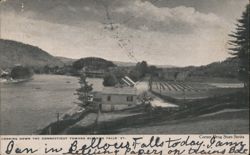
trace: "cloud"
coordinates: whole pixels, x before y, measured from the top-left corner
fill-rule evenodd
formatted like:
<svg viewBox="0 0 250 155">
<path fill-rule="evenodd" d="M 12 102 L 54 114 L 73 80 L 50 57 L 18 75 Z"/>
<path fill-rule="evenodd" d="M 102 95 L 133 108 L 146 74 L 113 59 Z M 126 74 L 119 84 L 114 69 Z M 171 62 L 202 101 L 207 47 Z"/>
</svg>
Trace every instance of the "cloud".
<svg viewBox="0 0 250 155">
<path fill-rule="evenodd" d="M 121 18 L 126 20 L 120 20 L 120 22 L 130 27 L 136 28 L 140 28 L 143 26 L 147 26 L 151 30 L 162 31 L 166 31 L 174 33 L 190 33 L 195 29 L 220 28 L 224 28 L 227 23 L 214 14 L 211 13 L 207 14 L 201 13 L 197 11 L 191 7 L 179 6 L 174 8 L 162 7 L 160 8 L 147 1 L 135 0 L 137 1 L 128 1 L 127 5 L 118 7 L 113 10 L 111 14 L 118 14 L 116 18 Z"/>
<path fill-rule="evenodd" d="M 61 24 L 57 24 L 44 21 L 30 19 L 11 13 L 7 13 L 2 19 L 2 37 L 6 39 L 10 39 L 19 41 L 33 45 L 38 46 L 45 50 L 54 55 L 58 55 L 77 58 L 89 56 L 102 56 L 107 58 L 111 58 L 106 56 L 108 52 L 112 51 L 116 44 L 112 38 L 104 33 L 103 25 L 99 23 L 95 22 L 88 22 L 81 26 L 83 27 L 70 26 Z M 114 52 L 113 55 L 117 55 Z"/>
<path fill-rule="evenodd" d="M 191 65 L 200 65 L 223 59 L 228 56 L 226 46 L 228 38 L 228 24 L 217 15 L 210 13 L 202 13 L 191 7 L 181 6 L 172 8 L 164 7 L 160 8 L 151 4 L 150 2 L 134 1 L 128 0 L 115 2 L 109 9 L 112 20 L 116 28 L 113 31 L 107 28 L 108 24 L 103 24 L 107 22 L 105 11 L 102 5 L 93 5 L 90 0 L 86 3 L 81 2 L 79 5 L 76 1 L 65 1 L 68 3 L 61 3 L 65 0 L 46 1 L 52 3 L 46 5 L 45 1 L 43 0 L 40 8 L 31 2 L 25 5 L 25 11 L 21 12 L 11 4 L 12 9 L 5 9 L 2 18 L 2 37 L 6 39 L 11 39 L 38 46 L 54 55 L 77 58 L 91 56 L 97 56 L 112 60 L 127 61 L 134 61 L 134 57 L 140 61 L 145 60 L 152 64 L 167 64 L 180 66 Z M 133 18 L 125 23 L 123 22 L 131 17 Z M 84 4 L 84 8 L 80 4 Z"/>
<path fill-rule="evenodd" d="M 22 12 L 22 16 L 38 20 L 42 20 L 54 23 L 78 26 L 87 21 L 96 21 L 102 23 L 107 23 L 112 22 L 121 24 L 131 28 L 139 29 L 144 26 L 148 28 L 148 30 L 161 31 L 166 31 L 174 33 L 191 33 L 195 29 L 201 29 L 211 27 L 220 28 L 225 25 L 225 21 L 216 15 L 211 13 L 207 13 L 207 14 L 199 12 L 194 8 L 180 5 L 176 7 L 171 8 L 165 7 L 158 7 L 147 1 L 135 0 L 83 0 L 79 1 L 59 0 L 45 0 L 41 1 L 33 0 L 22 0 L 24 7 L 24 12 Z M 5 4 L 5 8 L 8 8 L 15 11 L 18 14 L 20 14 L 21 6 L 21 1 L 16 0 L 12 0 Z M 110 14 L 111 21 L 107 18 L 105 6 L 107 6 Z"/>
</svg>

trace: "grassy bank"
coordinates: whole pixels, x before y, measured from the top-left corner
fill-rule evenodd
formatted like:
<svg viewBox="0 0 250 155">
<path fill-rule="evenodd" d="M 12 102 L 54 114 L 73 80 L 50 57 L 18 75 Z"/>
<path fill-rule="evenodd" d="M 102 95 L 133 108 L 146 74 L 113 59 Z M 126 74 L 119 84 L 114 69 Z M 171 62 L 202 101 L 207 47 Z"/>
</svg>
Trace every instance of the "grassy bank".
<svg viewBox="0 0 250 155">
<path fill-rule="evenodd" d="M 61 120 L 54 122 L 50 124 L 46 127 L 42 129 L 39 132 L 38 130 L 38 134 L 42 135 L 53 134 L 59 134 L 72 125 L 73 125 L 82 119 L 92 111 L 90 110 L 86 110 L 84 111 L 79 114 L 69 117 L 66 119 Z"/>
<path fill-rule="evenodd" d="M 208 98 L 193 100 L 180 100 L 168 97 L 155 93 L 154 94 L 167 102 L 171 102 L 180 106 L 177 107 L 170 107 L 166 108 L 158 107 L 152 107 L 148 105 L 140 105 L 135 108 L 104 114 L 107 115 L 113 119 L 102 119 L 102 121 L 96 121 L 97 114 L 90 111 L 84 111 L 77 117 L 53 123 L 49 126 L 42 130 L 40 134 L 48 134 L 49 129 L 51 134 L 121 134 L 160 134 L 181 134 L 200 133 L 204 134 L 227 133 L 231 134 L 238 133 L 248 133 L 249 125 L 248 121 L 249 115 L 249 102 L 245 94 L 241 91 L 236 91 L 231 93 L 222 95 L 215 96 Z M 99 117 L 103 117 L 105 115 L 101 113 Z M 116 117 L 121 116 L 123 117 Z"/>
<path fill-rule="evenodd" d="M 249 117 L 249 111 L 248 113 L 249 106 L 248 102 L 244 99 L 244 95 L 241 91 L 236 93 L 232 94 L 193 101 L 179 102 L 179 108 L 154 108 L 150 110 L 145 110 L 145 106 L 140 109 L 143 113 L 131 116 L 125 117 L 111 121 L 107 121 L 101 122 L 97 124 L 93 124 L 88 126 L 80 126 L 67 130 L 67 134 L 117 134 L 121 133 L 136 134 L 140 133 L 141 134 L 145 133 L 156 134 L 160 131 L 165 134 L 172 133 L 176 132 L 181 133 L 181 131 L 188 133 L 200 133 L 207 134 L 204 132 L 211 133 L 236 133 L 234 132 L 244 133 L 248 132 L 249 127 L 247 121 Z M 227 112 L 220 113 L 221 111 L 226 109 L 234 109 L 234 112 Z M 206 126 L 197 128 L 193 125 L 204 125 L 204 122 Z M 231 129 L 227 131 L 223 126 L 227 127 L 231 126 Z M 218 114 L 214 115 L 212 114 L 216 112 L 219 112 Z M 131 111 L 122 111 L 127 113 Z M 238 130 L 239 128 L 244 128 L 242 130 Z M 207 127 L 208 130 L 203 130 Z M 169 128 L 173 129 L 175 130 L 170 130 Z M 206 117 L 203 115 L 208 115 Z M 243 125 L 240 127 L 238 125 Z"/>
</svg>

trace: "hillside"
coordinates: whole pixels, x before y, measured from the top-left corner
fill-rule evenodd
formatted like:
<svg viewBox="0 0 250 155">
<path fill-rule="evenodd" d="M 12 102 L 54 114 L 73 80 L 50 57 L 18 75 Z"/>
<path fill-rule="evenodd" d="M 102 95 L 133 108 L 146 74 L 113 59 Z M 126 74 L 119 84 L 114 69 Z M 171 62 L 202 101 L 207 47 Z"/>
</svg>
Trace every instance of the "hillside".
<svg viewBox="0 0 250 155">
<path fill-rule="evenodd" d="M 53 66 L 61 66 L 64 64 L 60 60 L 54 57 L 43 50 L 37 47 L 31 45 L 25 44 L 19 42 L 8 40 L 6 40 L 0 39 L 0 56 L 1 54 L 0 61 L 0 68 L 9 68 L 15 66 L 16 64 L 20 64 L 26 66 L 37 67 L 41 67 L 46 65 Z"/>
<path fill-rule="evenodd" d="M 76 59 L 64 57 L 58 56 L 56 56 L 56 58 L 63 62 L 65 65 L 72 65 L 73 63 L 74 61 L 75 63 Z"/>
<path fill-rule="evenodd" d="M 85 57 L 87 58 L 82 58 L 78 60 L 73 63 L 73 67 L 76 69 L 80 69 L 84 67 L 87 67 L 89 69 L 107 69 L 109 67 L 115 67 L 116 65 L 112 62 L 101 58 L 93 57 Z"/>
<path fill-rule="evenodd" d="M 58 56 L 55 57 L 57 58 L 61 61 L 66 65 L 71 65 L 76 61 L 78 60 L 76 59 L 70 58 Z M 137 65 L 135 64 L 137 63 L 129 62 L 116 61 L 112 61 L 114 64 L 120 67 L 129 67 Z"/>
<path fill-rule="evenodd" d="M 136 63 L 134 62 L 127 62 L 117 61 L 113 61 L 114 64 L 120 67 L 129 67 L 136 66 Z"/>
<path fill-rule="evenodd" d="M 175 79 L 180 80 L 186 79 L 184 80 L 199 81 L 214 81 L 214 80 L 218 82 L 218 80 L 223 79 L 224 81 L 227 79 L 231 81 L 233 79 L 237 79 L 238 75 L 238 68 L 239 60 L 235 58 L 229 58 L 225 60 L 220 62 L 215 62 L 207 65 L 195 67 L 196 66 L 181 67 L 183 68 L 178 67 L 168 68 L 163 68 L 162 71 L 162 76 L 167 80 L 171 80 Z"/>
<path fill-rule="evenodd" d="M 238 68 L 239 60 L 235 58 L 229 58 L 221 62 L 216 62 L 209 64 L 205 66 L 195 67 L 197 68 L 193 69 L 190 75 L 191 76 L 196 76 L 213 77 L 221 77 L 232 78 L 236 78 L 238 74 Z"/>
</svg>

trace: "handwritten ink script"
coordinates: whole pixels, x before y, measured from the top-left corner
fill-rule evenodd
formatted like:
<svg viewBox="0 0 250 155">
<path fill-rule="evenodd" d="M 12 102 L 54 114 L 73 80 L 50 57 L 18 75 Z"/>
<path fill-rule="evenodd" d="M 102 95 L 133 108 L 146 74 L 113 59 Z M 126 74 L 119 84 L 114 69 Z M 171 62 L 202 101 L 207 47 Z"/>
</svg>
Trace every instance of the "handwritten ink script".
<svg viewBox="0 0 250 155">
<path fill-rule="evenodd" d="M 1 145 L 1 154 L 57 154 L 72 155 L 76 154 L 89 155 L 102 155 L 106 154 L 125 155 L 145 155 L 143 154 L 152 155 L 182 155 L 213 154 L 217 155 L 220 154 L 249 154 L 249 145 L 244 138 L 234 138 L 231 136 L 204 136 L 200 135 L 199 138 L 193 138 L 193 136 L 174 137 L 172 136 L 149 136 L 145 138 L 144 136 L 131 136 L 129 139 L 124 137 L 108 140 L 104 138 L 93 137 L 86 139 L 67 139 L 64 144 L 62 140 L 57 140 L 63 143 L 51 143 L 51 141 L 45 140 L 36 141 L 39 142 L 39 146 L 31 145 L 33 144 L 26 141 L 24 141 L 26 145 L 25 145 L 16 139 L 4 139 L 5 143 L 4 149 Z M 41 142 L 45 142 L 42 145 Z"/>
</svg>

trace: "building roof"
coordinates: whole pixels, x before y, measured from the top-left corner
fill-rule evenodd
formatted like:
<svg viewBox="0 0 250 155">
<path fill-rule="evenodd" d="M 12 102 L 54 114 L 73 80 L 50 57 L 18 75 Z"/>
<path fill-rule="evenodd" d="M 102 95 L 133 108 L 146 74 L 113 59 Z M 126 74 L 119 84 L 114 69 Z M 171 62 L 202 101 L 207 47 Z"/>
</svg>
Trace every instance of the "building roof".
<svg viewBox="0 0 250 155">
<path fill-rule="evenodd" d="M 131 85 L 128 81 L 123 78 L 121 79 L 123 83 L 124 82 L 127 86 L 131 86 Z"/>
<path fill-rule="evenodd" d="M 132 79 L 127 76 L 123 77 L 132 85 L 135 85 L 135 83 Z"/>
<path fill-rule="evenodd" d="M 125 76 L 125 77 L 121 79 L 123 83 L 127 85 L 128 86 L 133 87 L 135 84 L 135 82 L 127 76 Z"/>
<path fill-rule="evenodd" d="M 111 94 L 126 95 L 136 95 L 136 88 L 132 87 L 104 87 L 102 93 L 103 94 Z"/>
</svg>

